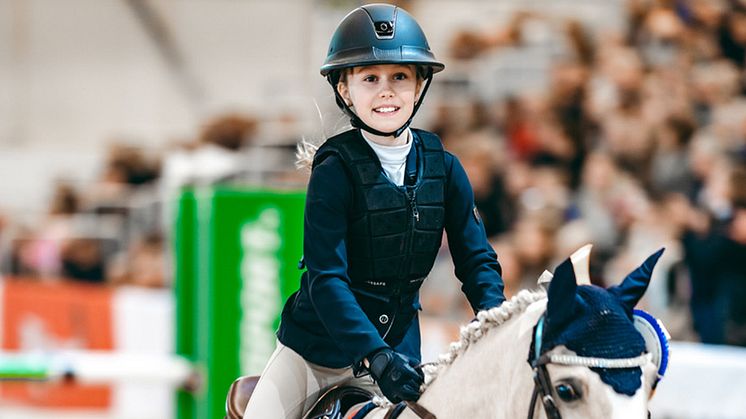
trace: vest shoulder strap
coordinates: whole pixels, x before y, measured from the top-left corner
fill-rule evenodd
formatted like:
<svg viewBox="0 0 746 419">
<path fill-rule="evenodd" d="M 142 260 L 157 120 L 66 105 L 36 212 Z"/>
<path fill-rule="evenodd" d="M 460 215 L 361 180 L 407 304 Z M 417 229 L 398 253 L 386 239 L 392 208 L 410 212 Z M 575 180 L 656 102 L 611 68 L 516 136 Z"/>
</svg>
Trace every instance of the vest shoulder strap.
<svg viewBox="0 0 746 419">
<path fill-rule="evenodd" d="M 440 137 L 433 133 L 424 130 L 416 129 L 412 129 L 418 136 L 421 140 L 423 148 L 426 152 L 433 151 L 443 151 L 444 149 Z"/>
<path fill-rule="evenodd" d="M 359 138 L 359 134 L 354 130 L 350 130 L 334 136 L 328 139 L 317 151 L 314 157 L 313 166 L 314 168 L 331 155 L 337 154 L 347 166 L 358 161 L 367 160 L 371 158 L 369 154 Z"/>
<path fill-rule="evenodd" d="M 426 178 L 441 178 L 446 176 L 445 161 L 445 151 L 440 138 L 435 134 L 427 131 L 416 129 L 418 130 L 414 130 L 418 137 L 423 151 L 423 158 L 425 162 L 425 169 L 423 175 Z"/>
</svg>

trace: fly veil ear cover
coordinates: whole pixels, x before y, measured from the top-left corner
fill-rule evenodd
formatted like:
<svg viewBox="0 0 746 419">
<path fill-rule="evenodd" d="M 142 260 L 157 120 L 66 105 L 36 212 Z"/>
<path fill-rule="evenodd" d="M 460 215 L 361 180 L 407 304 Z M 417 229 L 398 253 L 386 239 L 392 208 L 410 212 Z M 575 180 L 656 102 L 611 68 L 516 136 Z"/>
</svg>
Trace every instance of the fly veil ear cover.
<svg viewBox="0 0 746 419">
<path fill-rule="evenodd" d="M 652 355 L 653 360 L 657 367 L 658 381 L 663 378 L 667 369 L 669 357 L 669 343 L 670 335 L 661 322 L 649 313 L 639 309 L 633 309 L 639 299 L 631 296 L 642 295 L 647 288 L 654 267 L 664 250 L 662 248 L 646 259 L 644 263 L 634 271 L 629 274 L 619 286 L 613 287 L 609 290 L 618 296 L 632 313 L 634 325 L 645 341 L 646 351 Z"/>
<path fill-rule="evenodd" d="M 670 336 L 664 325 L 656 318 L 650 314 L 640 309 L 635 309 L 633 315 L 634 325 L 645 341 L 646 350 L 652 355 L 652 359 L 657 367 L 657 379 L 655 384 L 663 378 L 666 372 L 669 360 L 670 353 L 669 344 Z"/>
<path fill-rule="evenodd" d="M 651 354 L 652 360 L 657 368 L 657 379 L 655 384 L 663 378 L 667 370 L 670 354 L 669 342 L 670 336 L 664 325 L 657 318 L 642 310 L 633 308 L 647 288 L 654 267 L 665 249 L 660 249 L 646 259 L 643 264 L 625 278 L 621 285 L 610 287 L 609 291 L 617 296 L 631 315 L 635 329 L 639 332 L 644 341 L 646 351 Z M 592 245 L 588 244 L 579 249 L 569 258 L 572 263 L 572 272 L 576 277 L 578 285 L 586 285 L 590 284 L 589 266 L 590 252 Z M 552 279 L 553 275 L 546 270 L 539 280 L 539 285 L 547 288 Z M 568 266 L 563 267 L 566 271 Z"/>
</svg>

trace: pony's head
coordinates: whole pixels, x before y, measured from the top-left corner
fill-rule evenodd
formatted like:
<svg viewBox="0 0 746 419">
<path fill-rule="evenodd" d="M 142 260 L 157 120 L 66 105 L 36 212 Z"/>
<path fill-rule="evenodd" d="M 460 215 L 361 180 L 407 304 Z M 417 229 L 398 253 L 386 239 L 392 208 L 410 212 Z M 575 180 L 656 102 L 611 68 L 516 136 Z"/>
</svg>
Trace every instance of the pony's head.
<svg viewBox="0 0 746 419">
<path fill-rule="evenodd" d="M 618 285 L 606 289 L 592 285 L 578 285 L 572 258 L 568 258 L 556 268 L 549 287 L 546 312 L 536 326 L 528 360 L 537 375 L 537 397 L 549 417 L 560 413 L 563 419 L 578 417 L 614 417 L 620 412 L 625 418 L 646 417 L 648 400 L 659 377 L 665 368 L 663 353 L 651 343 L 658 341 L 640 333 L 640 315 L 633 309 L 647 289 L 653 268 L 664 250 L 662 249 L 652 255 L 639 267 L 632 272 Z"/>
</svg>

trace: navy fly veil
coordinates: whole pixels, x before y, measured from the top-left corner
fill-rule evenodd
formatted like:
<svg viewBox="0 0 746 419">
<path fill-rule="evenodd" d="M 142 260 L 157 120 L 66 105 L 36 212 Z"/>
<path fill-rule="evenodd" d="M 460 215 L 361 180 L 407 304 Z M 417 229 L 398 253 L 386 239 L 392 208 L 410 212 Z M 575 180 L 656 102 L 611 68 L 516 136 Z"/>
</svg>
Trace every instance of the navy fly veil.
<svg viewBox="0 0 746 419">
<path fill-rule="evenodd" d="M 567 259 L 557 267 L 550 285 L 544 329 L 540 338 L 541 342 L 540 355 L 559 345 L 563 345 L 580 357 L 612 359 L 634 358 L 646 353 L 646 342 L 636 328 L 633 321 L 633 309 L 647 288 L 653 268 L 663 252 L 662 248 L 650 257 L 638 268 L 627 276 L 621 284 L 607 289 L 592 285 L 577 285 L 571 260 Z M 607 384 L 613 388 L 615 392 L 631 396 L 640 388 L 642 372 L 640 366 L 628 368 L 590 368 Z M 531 347 L 528 362 L 533 365 L 537 359 L 533 343 Z"/>
</svg>

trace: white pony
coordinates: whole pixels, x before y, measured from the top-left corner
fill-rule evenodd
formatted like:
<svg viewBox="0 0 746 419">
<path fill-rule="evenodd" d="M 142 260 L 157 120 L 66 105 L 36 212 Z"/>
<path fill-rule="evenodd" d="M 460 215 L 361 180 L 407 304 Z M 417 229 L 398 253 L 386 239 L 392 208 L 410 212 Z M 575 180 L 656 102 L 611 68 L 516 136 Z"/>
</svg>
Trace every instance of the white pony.
<svg viewBox="0 0 746 419">
<path fill-rule="evenodd" d="M 377 398 L 354 407 L 342 417 L 346 419 L 418 418 L 433 419 L 519 419 L 524 418 L 573 419 L 577 418 L 644 419 L 648 417 L 648 401 L 666 369 L 668 360 L 667 334 L 661 324 L 646 313 L 633 309 L 646 290 L 655 264 L 662 253 L 662 249 L 651 256 L 617 286 L 604 289 L 590 284 L 588 272 L 588 254 L 591 246 L 586 246 L 557 267 L 553 276 L 546 271 L 539 283 L 551 281 L 548 290 L 523 291 L 497 308 L 478 313 L 476 320 L 461 328 L 461 336 L 437 362 L 424 366 L 426 380 L 418 402 L 395 405 Z M 241 418 L 250 393 L 239 388 L 245 378 L 241 378 L 232 387 L 227 400 L 228 418 Z M 339 418 L 347 405 L 336 399 L 336 411 L 310 411 L 306 418 Z"/>
<path fill-rule="evenodd" d="M 665 370 L 667 359 L 666 339 L 661 325 L 644 322 L 642 328 L 654 330 L 653 334 L 613 330 L 609 337 L 624 338 L 616 342 L 603 342 L 605 332 L 599 328 L 612 311 L 628 313 L 629 328 L 641 320 L 632 310 L 647 288 L 653 268 L 661 254 L 661 250 L 647 259 L 639 268 L 628 275 L 620 285 L 606 290 L 592 285 L 587 280 L 587 261 L 573 264 L 568 260 L 557 268 L 547 294 L 544 290 L 521 292 L 498 308 L 479 313 L 477 320 L 462 328 L 460 340 L 451 344 L 450 351 L 440 357 L 439 361 L 425 367 L 426 381 L 422 395 L 416 406 L 400 407 L 399 418 L 417 418 L 421 417 L 513 419 L 524 418 L 583 418 L 644 419 L 648 417 L 647 405 L 655 386 Z M 597 347 L 620 348 L 639 347 L 640 338 L 645 342 L 638 354 L 634 348 L 631 357 L 612 353 L 604 357 L 583 356 L 562 345 L 542 349 L 542 338 L 551 335 L 556 336 L 573 327 L 582 331 L 591 329 L 600 341 L 593 344 Z M 393 418 L 394 406 L 377 400 L 379 406 L 366 414 L 364 419 Z M 612 377 L 618 370 L 624 377 L 628 395 L 604 381 L 616 383 L 621 377 Z M 535 380 L 535 375 L 541 376 L 542 364 L 546 369 L 545 395 Z M 605 299 L 603 304 L 588 303 L 594 293 Z M 587 306 L 579 310 L 578 305 L 599 306 L 599 313 L 591 313 Z M 583 342 L 568 342 L 568 346 L 584 348 Z M 529 363 L 530 352 L 535 352 L 534 360 L 542 362 Z M 545 403 L 553 403 L 556 409 L 546 408 L 541 406 Z M 543 331 L 537 329 L 538 323 L 545 323 Z M 586 284 L 576 285 L 578 276 Z M 345 418 L 355 417 L 353 409 Z M 589 252 L 589 245 L 578 252 Z M 609 379 L 603 380 L 604 374 L 612 374 Z M 576 253 L 572 259 L 584 259 Z M 571 318 L 580 312 L 582 318 Z M 605 307 L 610 303 L 619 307 Z M 624 326 L 610 325 L 614 329 Z M 532 401 L 534 390 L 537 398 Z M 579 325 L 573 322 L 589 322 Z"/>
</svg>

